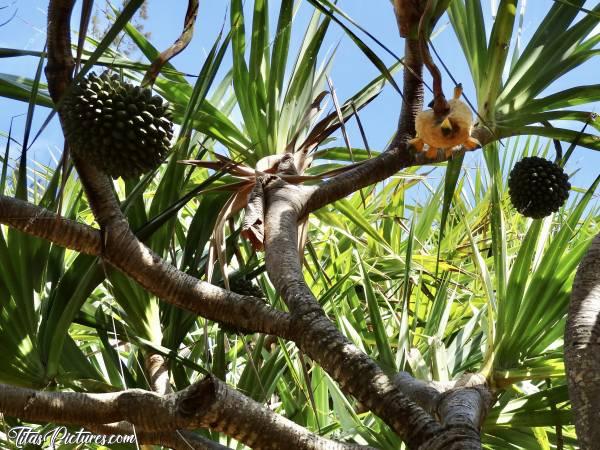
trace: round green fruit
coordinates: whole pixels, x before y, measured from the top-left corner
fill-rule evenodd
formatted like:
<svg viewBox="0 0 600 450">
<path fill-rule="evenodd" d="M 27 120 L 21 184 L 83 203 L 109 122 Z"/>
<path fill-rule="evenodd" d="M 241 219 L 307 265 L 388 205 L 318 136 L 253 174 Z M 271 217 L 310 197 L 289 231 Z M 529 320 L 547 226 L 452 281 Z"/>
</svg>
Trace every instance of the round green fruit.
<svg viewBox="0 0 600 450">
<path fill-rule="evenodd" d="M 518 212 L 527 217 L 538 219 L 545 217 L 559 210 L 568 197 L 571 186 L 566 175 L 560 166 L 545 158 L 535 157 L 526 157 L 516 163 L 510 173 L 508 182 L 510 199 L 513 205 Z"/>
<path fill-rule="evenodd" d="M 63 104 L 62 109 L 65 133 L 72 152 L 76 156 L 89 161 L 98 168 L 112 177 L 133 178 L 154 169 L 163 162 L 169 151 L 173 125 L 171 121 L 167 103 L 159 96 L 152 96 L 152 90 L 121 81 L 118 76 L 105 73 L 99 76 L 92 73 L 73 88 Z"/>
</svg>

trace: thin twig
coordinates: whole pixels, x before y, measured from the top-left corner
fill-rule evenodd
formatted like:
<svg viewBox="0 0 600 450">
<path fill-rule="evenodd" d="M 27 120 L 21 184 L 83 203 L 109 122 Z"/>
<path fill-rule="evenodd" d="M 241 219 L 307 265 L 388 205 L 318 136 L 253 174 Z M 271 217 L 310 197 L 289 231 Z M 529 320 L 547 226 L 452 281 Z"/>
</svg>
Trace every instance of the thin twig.
<svg viewBox="0 0 600 450">
<path fill-rule="evenodd" d="M 197 17 L 199 5 L 199 0 L 189 0 L 183 27 L 182 33 L 172 46 L 161 53 L 152 63 L 141 83 L 144 87 L 153 85 L 162 67 L 172 58 L 185 49 L 193 37 L 194 25 Z"/>
</svg>

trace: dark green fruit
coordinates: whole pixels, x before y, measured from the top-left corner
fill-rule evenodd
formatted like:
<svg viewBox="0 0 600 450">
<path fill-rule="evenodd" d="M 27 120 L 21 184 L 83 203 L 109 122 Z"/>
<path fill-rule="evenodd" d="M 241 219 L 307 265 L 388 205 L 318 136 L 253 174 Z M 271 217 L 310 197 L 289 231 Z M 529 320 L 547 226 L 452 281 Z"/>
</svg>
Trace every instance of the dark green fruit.
<svg viewBox="0 0 600 450">
<path fill-rule="evenodd" d="M 259 298 L 264 301 L 265 295 L 261 288 L 250 280 L 248 280 L 242 275 L 236 274 L 230 277 L 229 282 L 230 289 L 231 291 L 244 296 L 250 296 Z M 253 334 L 254 331 L 230 325 L 232 324 L 221 323 L 222 330 L 228 333 L 242 335 Z M 224 283 L 222 281 L 217 284 L 222 287 L 224 287 Z"/>
<path fill-rule="evenodd" d="M 510 173 L 508 183 L 511 202 L 518 212 L 525 216 L 537 219 L 545 217 L 557 211 L 565 202 L 568 197 L 571 186 L 566 175 L 561 167 L 551 161 L 538 157 L 525 157 L 514 166 Z"/>
<path fill-rule="evenodd" d="M 240 276 L 237 274 L 229 277 L 229 282 L 230 290 L 238 294 L 246 296 L 250 296 L 264 299 L 265 295 L 261 288 L 250 280 L 247 280 L 244 276 Z M 218 283 L 219 286 L 224 287 L 224 283 L 222 281 Z"/>
<path fill-rule="evenodd" d="M 90 162 L 113 178 L 131 178 L 154 169 L 165 159 L 170 147 L 170 142 L 173 132 L 167 103 L 157 96 L 152 96 L 151 89 L 141 88 L 121 81 L 118 76 L 105 73 L 98 77 L 93 73 L 74 87 L 62 106 L 65 132 L 73 154 Z"/>
</svg>

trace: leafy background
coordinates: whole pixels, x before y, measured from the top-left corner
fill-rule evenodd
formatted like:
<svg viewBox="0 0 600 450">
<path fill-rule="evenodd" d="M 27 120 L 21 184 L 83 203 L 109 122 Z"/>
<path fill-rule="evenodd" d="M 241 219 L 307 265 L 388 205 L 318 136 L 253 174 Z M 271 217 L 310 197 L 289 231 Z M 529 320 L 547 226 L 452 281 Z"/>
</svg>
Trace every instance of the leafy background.
<svg viewBox="0 0 600 450">
<path fill-rule="evenodd" d="M 405 170 L 375 188 L 367 188 L 313 214 L 305 258 L 305 276 L 314 293 L 341 331 L 390 371 L 406 370 L 423 379 L 447 380 L 469 371 L 482 370 L 499 389 L 499 399 L 484 425 L 484 444 L 493 449 L 576 447 L 570 415 L 562 359 L 562 328 L 575 267 L 600 225 L 597 200 L 597 152 L 578 148 L 567 166 L 571 172 L 580 167 L 569 202 L 558 214 L 539 222 L 518 217 L 507 198 L 506 176 L 513 163 L 525 154 L 554 155 L 553 142 L 524 135 L 494 146 L 447 165 Z M 155 89 L 173 103 L 180 132 L 172 158 L 155 173 L 134 181 L 114 183 L 135 233 L 155 251 L 192 275 L 203 276 L 216 213 L 227 200 L 226 194 L 197 194 L 232 180 L 175 163 L 177 159 L 206 158 L 227 148 L 231 156 L 251 163 L 291 142 L 318 141 L 317 158 L 328 168 L 366 158 L 383 150 L 395 127 L 399 98 L 373 62 L 398 70 L 387 51 L 367 40 L 354 40 L 334 22 L 345 17 L 336 11 L 334 21 L 304 2 L 294 26 L 288 53 L 284 51 L 290 11 L 260 2 L 229 2 L 227 11 L 202 5 L 195 43 L 158 78 Z M 14 364 L 0 368 L 0 381 L 27 386 L 100 392 L 129 387 L 147 387 L 142 359 L 151 352 L 173 357 L 172 371 L 175 388 L 183 388 L 209 370 L 300 424 L 327 436 L 393 449 L 401 444 L 384 424 L 342 393 L 328 375 L 298 352 L 294 345 L 259 335 L 240 336 L 159 301 L 120 274 L 87 257 L 1 227 L 0 239 L 0 349 Z M 6 141 L 0 190 L 55 210 L 90 225 L 95 222 L 77 180 L 71 176 L 59 197 L 60 173 L 47 161 L 45 144 L 39 140 L 26 161 L 20 157 L 20 145 L 32 141 L 47 115 L 40 54 L 44 42 L 2 51 L 18 79 L 3 75 L 0 93 L 22 97 L 22 104 L 2 98 L 4 114 L 26 113 L 10 128 L 10 116 L 0 116 L 11 139 Z M 240 221 L 238 217 L 226 226 L 227 258 L 234 277 L 253 279 L 273 305 L 282 306 L 264 273 L 262 258 L 238 237 Z M 446 15 L 434 43 L 475 104 L 488 97 L 484 72 L 470 53 L 471 70 L 463 60 Z M 369 144 L 368 150 L 353 118 L 347 124 L 352 152 L 343 143 L 338 116 L 330 106 L 310 122 L 302 122 L 313 100 L 327 87 L 325 72 L 331 60 L 331 77 L 341 104 L 353 97 L 358 108 L 383 88 L 383 92 L 359 113 Z M 139 49 L 129 55 L 108 48 L 98 62 L 121 66 L 123 76 L 140 80 L 144 69 L 129 58 L 152 57 L 175 38 L 155 31 L 149 39 L 130 25 L 124 29 Z M 479 57 L 484 56 L 483 25 L 492 25 L 489 2 L 466 2 L 454 2 L 451 17 L 464 43 L 479 39 Z M 366 12 L 350 1 L 343 9 L 368 29 L 378 30 L 388 49 L 400 48 L 391 7 L 386 1 Z M 539 1 L 512 33 L 528 43 L 546 8 L 560 8 L 557 21 L 567 26 L 572 7 Z M 593 82 L 582 65 L 555 84 L 544 87 L 538 96 Z M 591 48 L 595 50 L 598 18 L 575 11 L 572 18 L 589 24 L 574 40 L 592 39 Z M 183 13 L 173 18 L 150 6 L 147 30 L 160 30 L 181 20 Z M 62 144 L 55 126 L 49 126 L 41 136 L 58 156 Z M 586 110 L 592 111 L 599 96 L 597 87 L 582 95 Z M 528 116 L 515 111 L 511 127 L 527 125 Z M 85 57 L 104 42 L 90 38 Z M 512 45 L 506 69 L 496 63 L 495 75 L 511 69 Z M 558 35 L 544 35 L 547 49 L 558 42 Z M 322 128 L 331 131 L 335 140 L 314 134 Z M 233 446 L 227 436 L 207 435 Z M 131 2 L 123 13 L 133 12 L 138 2 Z M 271 34 L 261 33 L 269 21 Z M 243 15 L 247 34 L 239 27 Z M 275 110 L 259 105 L 280 104 Z M 110 31 L 121 31 L 118 22 Z M 496 33 L 511 33 L 498 27 Z"/>
</svg>

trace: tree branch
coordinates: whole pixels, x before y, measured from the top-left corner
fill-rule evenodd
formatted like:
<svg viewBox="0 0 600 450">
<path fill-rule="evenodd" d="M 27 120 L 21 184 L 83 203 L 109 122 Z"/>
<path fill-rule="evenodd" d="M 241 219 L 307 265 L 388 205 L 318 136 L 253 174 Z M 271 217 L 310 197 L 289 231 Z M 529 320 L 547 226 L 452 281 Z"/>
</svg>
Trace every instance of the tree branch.
<svg viewBox="0 0 600 450">
<path fill-rule="evenodd" d="M 74 4 L 74 0 L 52 0 L 49 2 L 48 13 L 47 44 L 48 48 L 47 58 L 47 63 L 45 71 L 48 82 L 48 90 L 55 104 L 58 104 L 62 95 L 70 84 L 74 63 L 71 50 L 70 31 L 70 25 L 71 15 Z"/>
<path fill-rule="evenodd" d="M 168 367 L 167 362 L 163 356 L 157 353 L 150 353 L 144 357 L 145 363 L 145 368 L 148 378 L 150 387 L 153 391 L 163 395 L 172 392 Z"/>
<path fill-rule="evenodd" d="M 174 44 L 160 54 L 152 63 L 142 81 L 142 86 L 153 85 L 163 66 L 172 58 L 183 51 L 187 46 L 192 38 L 194 30 L 194 25 L 197 17 L 199 6 L 199 0 L 188 0 L 188 5 L 184 21 L 183 29 L 180 35 Z"/>
<path fill-rule="evenodd" d="M 360 449 L 375 450 L 369 447 L 335 442 L 314 434 L 233 389 L 213 376 L 209 376 L 177 393 L 162 395 L 147 391 L 135 389 L 114 393 L 95 394 L 39 391 L 0 384 L 0 410 L 7 415 L 18 417 L 28 421 L 73 424 L 103 425 L 123 421 L 131 423 L 137 432 L 149 437 L 172 437 L 173 430 L 184 429 L 210 428 L 224 433 L 255 449 L 266 448 L 322 449 L 343 450 Z"/>
<path fill-rule="evenodd" d="M 422 110 L 423 106 L 424 93 L 422 76 L 423 72 L 423 63 L 419 49 L 419 42 L 413 39 L 406 39 L 405 44 L 405 52 L 403 60 L 405 68 L 404 72 L 403 89 L 404 100 L 400 112 L 396 134 L 390 144 L 389 148 L 394 148 L 414 137 L 416 133 L 415 128 L 415 120 L 418 113 Z"/>
<path fill-rule="evenodd" d="M 425 450 L 481 450 L 480 428 L 491 404 L 493 398 L 484 386 L 475 387 L 459 387 L 441 394 L 436 412 L 443 425 L 443 431 L 435 436 L 430 440 L 422 444 L 420 449 Z"/>
<path fill-rule="evenodd" d="M 441 150 L 435 159 L 427 159 L 424 152 L 416 152 L 406 143 L 400 142 L 397 147 L 390 148 L 376 157 L 366 161 L 352 169 L 322 182 L 314 186 L 303 186 L 301 217 L 324 206 L 343 198 L 365 187 L 388 178 L 403 168 L 444 162 L 452 158 L 452 155 L 448 156 Z M 483 146 L 491 142 L 494 138 L 493 134 L 486 127 L 478 127 L 473 130 L 472 134 Z M 461 152 L 466 151 L 462 148 Z"/>
<path fill-rule="evenodd" d="M 291 311 L 300 349 L 320 364 L 340 385 L 344 391 L 354 396 L 387 423 L 407 444 L 409 448 L 418 448 L 419 444 L 433 437 L 440 429 L 436 421 L 423 410 L 407 398 L 383 372 L 376 363 L 344 337 L 330 321 L 306 284 L 302 275 L 297 244 L 297 225 L 300 211 L 302 192 L 298 186 L 289 185 L 279 179 L 265 186 L 267 201 L 267 211 L 265 215 L 265 259 L 269 277 Z"/>
<path fill-rule="evenodd" d="M 411 0 L 393 0 L 394 9 L 401 35 L 405 39 L 403 99 L 396 133 L 387 150 L 378 156 L 359 165 L 355 168 L 314 186 L 304 188 L 302 211 L 299 217 L 303 217 L 309 213 L 374 183 L 385 180 L 402 169 L 417 165 L 427 165 L 444 162 L 453 157 L 439 151 L 436 159 L 427 159 L 424 152 L 416 152 L 408 144 L 408 140 L 415 136 L 415 118 L 423 107 L 423 61 L 419 41 L 411 36 L 411 29 L 416 29 L 427 1 Z M 495 133 L 484 126 L 473 128 L 472 134 L 483 146 L 496 139 Z"/>
<path fill-rule="evenodd" d="M 397 388 L 405 395 L 430 414 L 434 415 L 442 392 L 448 390 L 448 387 L 444 386 L 439 386 L 431 382 L 427 382 L 414 378 L 405 372 L 399 372 L 394 378 L 394 382 Z"/>
<path fill-rule="evenodd" d="M 486 381 L 474 376 L 474 381 L 462 380 L 443 386 L 434 386 L 414 379 L 407 374 L 401 373 L 392 380 L 386 376 L 376 363 L 344 337 L 330 321 L 306 284 L 302 275 L 297 247 L 297 227 L 304 192 L 301 187 L 288 184 L 277 178 L 265 186 L 267 209 L 265 216 L 265 260 L 270 279 L 290 309 L 298 338 L 296 342 L 300 349 L 321 365 L 340 385 L 345 392 L 355 397 L 386 422 L 406 443 L 409 448 L 434 450 L 449 449 L 481 449 L 479 428 L 489 408 L 491 396 L 483 384 L 471 388 L 472 383 L 480 384 Z M 432 415 L 440 417 L 442 421 L 441 427 Z M 440 390 L 452 389 L 442 394 Z M 415 403 L 423 406 L 430 414 Z"/>
<path fill-rule="evenodd" d="M 113 233 L 109 239 L 102 254 L 101 235 L 99 230 L 61 217 L 45 209 L 11 197 L 0 196 L 0 223 L 6 224 L 28 234 L 46 239 L 56 244 L 91 255 L 103 257 L 106 261 L 132 278 L 155 295 L 174 305 L 231 327 L 277 335 L 288 339 L 292 337 L 290 317 L 287 313 L 274 309 L 259 298 L 240 295 L 201 281 L 180 271 L 160 258 L 135 238 L 128 237 L 132 234 L 128 226 L 120 228 L 126 236 L 120 239 Z"/>
<path fill-rule="evenodd" d="M 297 222 L 309 213 L 362 188 L 387 178 L 403 168 L 418 164 L 429 163 L 420 152 L 411 151 L 407 143 L 414 132 L 414 119 L 422 107 L 422 81 L 419 75 L 422 65 L 416 41 L 407 41 L 406 49 L 411 65 L 405 68 L 405 86 L 410 90 L 403 104 L 397 132 L 392 145 L 381 155 L 314 187 L 292 186 L 279 179 L 266 184 L 265 231 L 265 256 L 267 269 L 270 279 L 290 309 L 299 338 L 296 342 L 302 350 L 316 361 L 338 382 L 344 391 L 354 396 L 387 423 L 406 443 L 409 448 L 445 448 L 450 441 L 453 448 L 481 448 L 478 426 L 458 421 L 444 409 L 448 422 L 443 429 L 431 415 L 412 401 L 420 401 L 430 412 L 443 405 L 465 402 L 467 408 L 478 408 L 469 412 L 474 420 L 485 416 L 487 409 L 472 401 L 471 389 L 461 388 L 447 396 L 441 396 L 436 389 L 414 380 L 409 375 L 399 375 L 392 380 L 386 376 L 376 363 L 347 340 L 332 324 L 304 281 L 297 249 Z M 439 153 L 440 162 L 447 158 L 443 151 Z M 461 409 L 458 418 L 466 413 Z"/>
<path fill-rule="evenodd" d="M 387 178 L 402 168 L 423 163 L 423 156 L 409 151 L 405 140 L 414 125 L 407 119 L 400 119 L 397 136 L 400 142 L 378 157 L 315 187 L 296 187 L 287 185 L 279 180 L 268 186 L 266 224 L 267 269 L 274 284 L 290 308 L 292 318 L 278 334 L 294 340 L 302 350 L 319 362 L 340 384 L 345 391 L 353 395 L 382 418 L 413 448 L 436 439 L 444 429 L 429 414 L 409 400 L 372 360 L 348 341 L 329 320 L 304 282 L 297 252 L 297 222 L 306 214 L 370 184 Z M 130 391 L 108 401 L 114 407 L 103 412 L 114 414 L 115 404 L 124 416 L 143 430 L 168 430 L 208 426 L 231 435 L 255 448 L 268 445 L 264 440 L 267 435 L 269 446 L 281 447 L 290 445 L 290 433 L 297 437 L 294 448 L 347 448 L 310 434 L 303 428 L 278 416 L 212 378 L 207 379 L 179 393 L 163 397 L 141 391 Z M 207 303 L 221 315 L 223 305 L 232 300 L 232 294 L 183 274 L 167 264 L 137 240 L 131 231 L 112 192 L 110 179 L 83 160 L 74 161 L 95 216 L 106 236 L 103 256 L 112 264 L 136 280 L 145 288 L 179 306 L 188 302 L 187 295 Z M 68 22 L 73 1 L 52 0 L 49 13 L 50 24 L 58 24 L 56 28 L 49 27 L 49 54 L 53 55 L 52 69 L 47 71 L 52 97 L 57 101 L 70 81 L 69 57 L 71 61 Z M 407 117 L 414 117 L 419 95 L 414 95 L 404 107 Z M 465 441 L 480 438 L 471 436 L 472 427 L 468 427 Z M 90 405 L 84 405 L 90 414 L 98 413 L 101 409 L 89 409 Z M 450 421 L 449 426 L 456 431 L 461 427 Z M 151 418 L 146 415 L 148 408 L 156 413 Z M 86 398 L 84 403 L 99 400 Z M 135 415 L 144 412 L 144 419 Z M 65 66 L 60 66 L 62 55 Z"/>
<path fill-rule="evenodd" d="M 101 242 L 99 230 L 94 228 L 62 217 L 53 212 L 28 202 L 11 197 L 0 195 L 0 223 L 7 225 L 30 235 L 45 239 L 55 244 L 89 255 L 101 255 Z"/>
<path fill-rule="evenodd" d="M 74 0 L 50 0 L 48 12 L 48 62 L 45 70 L 48 81 L 48 91 L 57 106 L 72 81 L 72 72 L 74 65 L 71 49 L 70 30 L 70 19 L 74 4 Z M 91 208 L 97 221 L 107 234 L 111 226 L 119 227 L 128 224 L 113 193 L 111 179 L 82 158 L 73 157 L 74 164 L 79 175 Z M 59 117 L 63 126 L 63 111 L 59 109 Z"/>
</svg>

